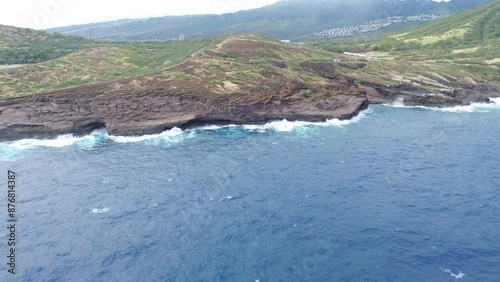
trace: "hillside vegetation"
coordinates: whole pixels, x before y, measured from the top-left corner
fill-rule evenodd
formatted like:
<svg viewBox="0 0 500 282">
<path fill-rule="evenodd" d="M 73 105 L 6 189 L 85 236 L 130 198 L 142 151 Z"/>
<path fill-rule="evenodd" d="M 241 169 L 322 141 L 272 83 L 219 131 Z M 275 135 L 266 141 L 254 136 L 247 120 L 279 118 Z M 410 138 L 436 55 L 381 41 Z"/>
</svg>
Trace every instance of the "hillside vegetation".
<svg viewBox="0 0 500 282">
<path fill-rule="evenodd" d="M 342 63 L 336 65 L 340 68 L 353 69 L 359 68 L 364 65 L 356 59 L 315 48 L 283 43 L 277 40 L 248 34 L 223 36 L 208 40 L 127 43 L 113 42 L 96 43 L 89 48 L 52 60 L 37 64 L 26 65 L 8 70 L 0 71 L 0 92 L 2 96 L 14 96 L 38 93 L 114 80 L 119 81 L 124 78 L 137 77 L 141 80 L 148 79 L 143 76 L 152 75 L 165 81 L 186 81 L 191 80 L 214 87 L 227 87 L 235 89 L 241 86 L 248 86 L 273 77 L 265 77 L 267 73 L 275 73 L 291 81 L 300 81 L 312 83 L 322 83 L 323 79 L 303 70 L 302 65 L 325 62 L 327 71 L 333 71 L 333 63 L 335 59 L 342 59 Z"/>
<path fill-rule="evenodd" d="M 370 63 L 377 71 L 395 73 L 392 69 L 398 70 L 411 76 L 416 77 L 427 70 L 438 73 L 468 78 L 473 77 L 490 81 L 500 82 L 500 0 L 495 0 L 490 3 L 444 19 L 418 27 L 378 38 L 365 41 L 323 42 L 314 45 L 327 50 L 338 52 L 352 51 L 357 52 L 362 52 L 379 59 Z M 420 72 L 416 71 L 421 68 Z"/>
<path fill-rule="evenodd" d="M 78 38 L 85 43 L 81 45 L 74 45 L 64 40 L 54 44 L 54 50 L 65 50 L 65 54 L 59 53 L 50 53 L 57 58 L 35 57 L 44 62 L 22 65 L 18 67 L 4 70 L 0 70 L 0 95 L 7 96 L 47 91 L 64 88 L 154 73 L 183 61 L 190 55 L 211 44 L 211 40 L 152 42 L 139 42 L 135 43 L 121 42 L 87 42 L 86 39 Z M 20 41 L 26 48 L 25 54 L 29 54 L 29 50 L 40 48 L 45 49 L 43 42 L 38 44 Z M 0 50 L 0 57 L 5 56 L 9 58 L 10 51 Z M 6 60 L 10 63 L 26 63 L 26 61 L 18 61 Z M 57 38 L 67 36 L 55 34 L 49 34 Z M 73 36 L 69 38 L 78 41 Z M 33 34 L 38 35 L 35 30 Z M 55 41 L 51 39 L 50 44 Z M 76 48 L 71 49 L 72 45 Z"/>
<path fill-rule="evenodd" d="M 49 32 L 18 28 L 0 25 L 0 65 L 13 64 L 37 63 L 57 58 L 82 49 L 95 42 L 92 40 L 79 37 Z"/>
<path fill-rule="evenodd" d="M 440 21 L 435 22 L 403 32 L 388 36 L 380 42 L 380 48 L 385 50 L 394 49 L 417 49 L 422 47 L 431 48 L 442 47 L 447 48 L 484 46 L 497 43 L 500 37 L 500 1 L 496 0 L 491 3 L 479 7 L 453 16 Z"/>
</svg>

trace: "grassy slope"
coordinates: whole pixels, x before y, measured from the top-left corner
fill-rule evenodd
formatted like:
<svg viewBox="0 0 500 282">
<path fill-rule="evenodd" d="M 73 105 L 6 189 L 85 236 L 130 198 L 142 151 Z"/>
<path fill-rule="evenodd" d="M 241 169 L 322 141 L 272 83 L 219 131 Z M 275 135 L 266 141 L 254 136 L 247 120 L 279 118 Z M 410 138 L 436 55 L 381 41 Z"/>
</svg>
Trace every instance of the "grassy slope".
<svg viewBox="0 0 500 282">
<path fill-rule="evenodd" d="M 0 65 L 11 64 L 35 63 L 54 59 L 82 49 L 88 45 L 92 45 L 95 41 L 79 37 L 34 30 L 30 29 L 24 29 L 0 25 Z"/>
<path fill-rule="evenodd" d="M 444 67 L 443 71 L 456 72 L 460 70 L 467 72 L 474 76 L 491 81 L 500 81 L 500 41 L 500 0 L 496 0 L 491 3 L 437 22 L 411 30 L 407 33 L 396 34 L 385 39 L 380 43 L 385 44 L 390 40 L 397 46 L 392 46 L 395 50 L 394 54 L 403 60 L 437 64 Z M 407 50 L 398 52 L 398 45 Z M 415 47 L 411 46 L 416 43 Z"/>
<path fill-rule="evenodd" d="M 324 80 L 319 77 L 314 77 L 311 73 L 304 71 L 300 68 L 300 63 L 314 61 L 329 61 L 335 58 L 339 58 L 338 54 L 318 49 L 314 49 L 295 45 L 284 44 L 276 40 L 248 34 L 243 34 L 226 37 L 222 37 L 209 50 L 212 54 L 200 60 L 196 60 L 196 69 L 189 69 L 182 70 L 195 79 L 202 81 L 208 81 L 213 85 L 219 85 L 225 87 L 229 85 L 238 86 L 243 86 L 266 87 L 266 85 L 256 85 L 262 80 L 268 79 L 271 77 L 264 77 L 262 73 L 277 73 L 284 76 L 290 81 L 294 81 L 315 82 L 320 83 Z M 347 60 L 350 58 L 340 56 Z"/>
<path fill-rule="evenodd" d="M 417 83 L 428 90 L 441 87 L 424 77 L 430 78 L 443 75 L 460 80 L 481 79 L 496 83 L 500 83 L 500 0 L 495 0 L 490 3 L 436 22 L 369 41 L 345 42 L 336 43 L 326 42 L 316 44 L 316 46 L 324 49 L 338 52 L 349 51 L 366 52 L 381 59 L 369 62 L 367 68 L 360 72 L 353 72 L 349 74 L 360 79 L 389 84 L 397 84 L 401 78 Z"/>
<path fill-rule="evenodd" d="M 115 43 L 106 42 L 92 45 L 92 47 L 57 59 L 0 72 L 0 96 L 13 96 L 38 93 L 59 89 L 137 76 L 154 74 L 159 75 L 166 81 L 175 80 L 191 80 L 214 86 L 220 85 L 229 87 L 248 86 L 263 78 L 261 72 L 266 70 L 275 73 L 280 73 L 292 81 L 316 82 L 322 83 L 323 79 L 300 69 L 300 63 L 312 61 L 330 61 L 337 58 L 342 58 L 346 64 L 345 70 L 349 70 L 349 63 L 356 63 L 357 59 L 315 48 L 281 43 L 280 41 L 255 35 L 242 34 L 218 37 L 210 40 L 155 42 Z M 201 49 L 205 49 L 213 54 L 200 59 L 190 55 Z M 189 63 L 171 69 L 167 69 L 183 61 L 189 56 L 191 63 L 196 62 L 196 67 Z M 249 60 L 256 62 L 249 65 Z M 282 63 L 286 67 L 279 67 Z"/>
<path fill-rule="evenodd" d="M 489 40 L 497 40 L 500 36 L 500 1 L 496 0 L 488 4 L 479 7 L 453 16 L 444 20 L 435 22 L 394 35 L 388 37 L 386 40 L 395 39 L 399 42 L 416 42 L 425 46 L 438 43 L 441 45 L 453 44 L 468 45 L 474 45 L 488 43 Z"/>
<path fill-rule="evenodd" d="M 153 73 L 180 62 L 193 53 L 202 49 L 210 44 L 213 40 L 198 40 L 193 41 L 143 42 L 134 43 L 118 42 L 93 42 L 87 45 L 81 45 L 80 50 L 55 59 L 36 64 L 29 64 L 21 67 L 8 70 L 0 71 L 0 96 L 9 96 L 32 93 L 36 93 L 75 86 Z M 65 47 L 62 43 L 59 47 Z"/>
</svg>

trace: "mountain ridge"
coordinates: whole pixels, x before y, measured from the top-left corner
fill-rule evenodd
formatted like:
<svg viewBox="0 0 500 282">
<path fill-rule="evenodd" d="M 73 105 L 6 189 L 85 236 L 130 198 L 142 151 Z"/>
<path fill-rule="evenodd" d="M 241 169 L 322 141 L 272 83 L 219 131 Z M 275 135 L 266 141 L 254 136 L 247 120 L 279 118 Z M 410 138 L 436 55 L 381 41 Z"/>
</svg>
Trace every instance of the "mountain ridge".
<svg viewBox="0 0 500 282">
<path fill-rule="evenodd" d="M 369 1 L 365 0 L 357 0 L 346 3 L 342 1 L 330 0 L 319 0 L 313 1 L 294 0 L 290 1 L 282 1 L 261 8 L 220 15 L 171 16 L 132 20 L 128 22 L 110 22 L 55 28 L 49 30 L 52 31 L 66 33 L 95 39 L 140 41 L 141 40 L 177 40 L 180 33 L 190 39 L 209 37 L 233 33 L 252 33 L 282 39 L 294 39 L 326 29 L 344 25 L 357 24 L 367 21 L 384 18 L 388 16 L 412 16 L 429 13 L 451 13 L 461 11 L 487 2 L 490 0 L 453 0 L 449 2 L 382 0 Z"/>
</svg>

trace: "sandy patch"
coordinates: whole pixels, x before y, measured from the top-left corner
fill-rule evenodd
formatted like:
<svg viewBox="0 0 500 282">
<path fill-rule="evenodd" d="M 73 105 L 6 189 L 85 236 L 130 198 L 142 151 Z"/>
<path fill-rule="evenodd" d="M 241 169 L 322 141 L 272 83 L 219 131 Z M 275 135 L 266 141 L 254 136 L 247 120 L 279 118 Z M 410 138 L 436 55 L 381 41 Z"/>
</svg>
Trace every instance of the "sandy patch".
<svg viewBox="0 0 500 282">
<path fill-rule="evenodd" d="M 478 47 L 473 47 L 475 48 L 471 48 L 461 49 L 454 50 L 451 52 L 455 54 L 460 53 L 471 53 L 475 52 L 480 48 Z"/>
<path fill-rule="evenodd" d="M 486 60 L 484 61 L 488 64 L 495 64 L 500 63 L 500 58 L 496 58 L 494 59 L 490 60 Z"/>
<path fill-rule="evenodd" d="M 235 92 L 239 90 L 241 88 L 238 85 L 232 82 L 228 81 L 224 81 L 223 83 L 223 87 L 227 90 Z"/>
</svg>

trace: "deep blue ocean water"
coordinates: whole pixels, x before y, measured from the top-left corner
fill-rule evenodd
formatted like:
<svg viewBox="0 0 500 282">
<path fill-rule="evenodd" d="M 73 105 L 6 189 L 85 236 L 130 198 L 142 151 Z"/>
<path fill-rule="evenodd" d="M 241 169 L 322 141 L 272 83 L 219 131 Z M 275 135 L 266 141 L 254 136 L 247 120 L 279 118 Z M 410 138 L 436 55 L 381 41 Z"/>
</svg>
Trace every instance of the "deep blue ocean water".
<svg viewBox="0 0 500 282">
<path fill-rule="evenodd" d="M 8 229 L 0 229 L 0 281 L 359 281 L 500 281 L 500 106 L 477 106 L 441 110 L 374 106 L 350 122 L 332 121 L 320 124 L 277 122 L 263 126 L 215 127 L 183 132 L 175 129 L 160 135 L 131 138 L 111 137 L 100 131 L 84 138 L 61 137 L 57 140 L 25 140 L 0 144 L 0 221 L 7 227 L 7 169 L 17 173 L 17 245 L 16 276 L 7 273 Z"/>
</svg>

